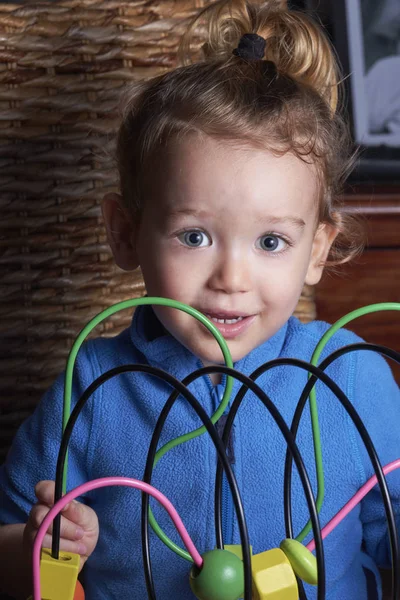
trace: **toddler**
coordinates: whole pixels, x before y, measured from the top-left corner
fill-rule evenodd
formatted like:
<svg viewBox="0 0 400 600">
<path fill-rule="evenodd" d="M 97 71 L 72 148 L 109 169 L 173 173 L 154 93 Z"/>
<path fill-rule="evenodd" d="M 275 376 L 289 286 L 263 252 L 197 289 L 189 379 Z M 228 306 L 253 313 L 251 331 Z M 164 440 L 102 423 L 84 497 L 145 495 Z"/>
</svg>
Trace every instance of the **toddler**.
<svg viewBox="0 0 400 600">
<path fill-rule="evenodd" d="M 345 262 L 357 251 L 354 226 L 343 212 L 337 194 L 352 162 L 346 128 L 337 110 L 338 76 L 334 55 L 321 29 L 305 14 L 289 11 L 276 0 L 254 5 L 244 0 L 219 0 L 202 11 L 185 36 L 183 49 L 188 46 L 198 24 L 205 22 L 208 33 L 203 60 L 183 66 L 135 87 L 125 108 L 118 138 L 120 193 L 104 197 L 103 214 L 116 263 L 124 270 L 142 269 L 148 295 L 176 299 L 208 315 L 226 339 L 236 368 L 248 375 L 265 362 L 282 356 L 308 360 L 328 325 L 319 321 L 304 325 L 292 316 L 304 284 L 317 285 L 325 265 Z M 63 382 L 61 375 L 19 431 L 1 472 L 0 516 L 1 588 L 23 599 L 30 593 L 29 551 L 36 531 L 53 500 L 55 468 L 60 441 Z M 142 478 L 152 430 L 172 388 L 147 374 L 125 373 L 101 385 L 80 414 L 71 440 L 67 489 L 95 478 L 113 475 Z M 142 566 L 139 492 L 114 486 L 88 493 L 63 511 L 60 548 L 80 554 L 87 600 L 140 599 L 147 597 Z M 217 342 L 201 324 L 184 312 L 159 306 L 137 308 L 130 327 L 114 338 L 89 340 L 79 352 L 74 372 L 73 403 L 97 376 L 119 365 L 139 362 L 162 368 L 181 380 L 200 366 L 223 362 Z M 254 395 L 248 392 L 236 418 L 232 436 L 230 458 L 243 500 L 253 554 L 278 546 L 285 536 L 283 510 L 284 439 L 266 409 Z M 382 597 L 378 566 L 390 564 L 386 519 L 379 492 L 373 490 L 324 541 L 328 600 L 375 600 Z M 174 448 L 157 464 L 152 481 L 175 505 L 200 553 L 215 547 L 213 508 L 216 452 L 207 434 Z M 335 361 L 327 371 L 359 411 L 384 464 L 400 456 L 400 393 L 385 361 L 373 352 L 355 352 Z M 324 385 L 316 385 L 326 489 L 320 517 L 323 526 L 373 473 L 367 454 L 344 409 Z M 190 564 L 152 535 L 151 550 L 157 599 L 193 599 L 188 576 Z M 307 372 L 290 366 L 268 370 L 258 381 L 290 424 L 299 397 L 307 379 Z M 199 419 L 184 399 L 178 400 L 167 420 L 160 444 L 199 427 Z M 226 378 L 215 376 L 199 378 L 189 387 L 210 416 L 221 402 Z M 314 455 L 309 414 L 304 414 L 297 440 L 316 493 Z M 295 536 L 310 518 L 297 473 L 292 482 L 293 522 Z M 229 492 L 223 491 L 223 531 L 225 544 L 241 542 Z M 329 342 L 323 356 L 360 338 L 341 330 Z M 155 518 L 168 536 L 181 543 L 165 511 L 154 505 Z M 396 515 L 400 510 L 400 477 L 394 472 L 388 479 Z M 315 588 L 305 585 L 307 599 L 317 598 Z M 51 528 L 44 541 L 51 546 Z M 234 382 L 232 398 L 241 385 Z"/>
</svg>

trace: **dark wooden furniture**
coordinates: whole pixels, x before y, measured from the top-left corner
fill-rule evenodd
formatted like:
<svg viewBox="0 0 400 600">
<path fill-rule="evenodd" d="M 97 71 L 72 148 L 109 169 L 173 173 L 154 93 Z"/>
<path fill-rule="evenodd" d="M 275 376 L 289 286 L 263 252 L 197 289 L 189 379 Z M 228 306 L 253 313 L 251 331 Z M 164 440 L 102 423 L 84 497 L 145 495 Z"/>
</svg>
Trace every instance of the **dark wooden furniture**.
<svg viewBox="0 0 400 600">
<path fill-rule="evenodd" d="M 352 262 L 339 268 L 339 274 L 325 273 L 316 290 L 316 307 L 318 318 L 332 323 L 345 314 L 364 305 L 382 302 L 400 302 L 400 188 L 369 186 L 350 189 L 345 194 L 346 211 L 359 214 L 365 223 L 367 242 L 363 254 Z M 376 313 L 359 318 L 347 326 L 368 341 L 385 345 L 400 352 L 400 312 L 391 311 L 383 313 Z M 393 371 L 400 385 L 400 366 L 392 363 Z"/>
<path fill-rule="evenodd" d="M 371 185 L 347 190 L 344 198 L 348 212 L 359 214 L 364 222 L 366 233 L 366 248 L 359 258 L 340 268 L 338 274 L 325 273 L 316 290 L 316 309 L 318 318 L 332 323 L 342 316 L 355 309 L 365 305 L 381 302 L 400 302 L 400 188 L 376 186 Z M 369 342 L 384 344 L 395 350 L 400 351 L 400 312 L 386 312 L 363 316 L 347 326 Z M 383 595 L 384 600 L 391 598 L 390 591 L 391 571 L 382 571 Z M 392 362 L 391 367 L 400 386 L 400 366 Z"/>
</svg>

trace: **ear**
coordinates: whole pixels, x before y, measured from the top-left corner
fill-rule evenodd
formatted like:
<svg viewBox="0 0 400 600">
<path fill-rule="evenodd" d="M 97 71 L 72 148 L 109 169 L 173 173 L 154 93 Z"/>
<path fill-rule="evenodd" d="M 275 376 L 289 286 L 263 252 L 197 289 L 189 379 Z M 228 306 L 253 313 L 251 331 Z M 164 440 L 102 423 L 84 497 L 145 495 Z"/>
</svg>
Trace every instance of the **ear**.
<svg viewBox="0 0 400 600">
<path fill-rule="evenodd" d="M 121 195 L 114 193 L 109 193 L 103 198 L 102 207 L 102 213 L 106 228 L 108 242 L 111 248 L 116 264 L 122 269 L 128 271 L 136 269 L 139 265 L 136 250 L 136 236 L 135 234 L 136 228 L 132 217 L 123 205 Z"/>
<path fill-rule="evenodd" d="M 326 223 L 322 223 L 318 227 L 316 232 L 314 238 L 310 260 L 305 280 L 305 283 L 309 285 L 315 285 L 320 281 L 329 251 L 334 241 L 340 230 L 339 226 Z"/>
</svg>

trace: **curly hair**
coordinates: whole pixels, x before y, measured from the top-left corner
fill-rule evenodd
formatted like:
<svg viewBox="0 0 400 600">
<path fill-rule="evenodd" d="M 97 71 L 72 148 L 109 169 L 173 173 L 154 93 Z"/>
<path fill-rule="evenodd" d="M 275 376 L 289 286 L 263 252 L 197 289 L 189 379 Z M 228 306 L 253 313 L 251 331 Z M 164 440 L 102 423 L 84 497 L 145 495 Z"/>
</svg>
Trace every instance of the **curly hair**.
<svg viewBox="0 0 400 600">
<path fill-rule="evenodd" d="M 125 97 L 117 143 L 117 158 L 123 202 L 129 210 L 140 214 L 143 198 L 142 189 L 144 174 L 151 158 L 173 140 L 194 132 L 265 149 L 279 155 L 289 152 L 315 166 L 319 187 L 319 222 L 331 224 L 340 229 L 325 265 L 332 266 L 348 261 L 362 249 L 361 228 L 357 219 L 345 213 L 341 197 L 342 187 L 355 161 L 347 124 L 341 114 L 342 100 L 339 95 L 341 75 L 334 51 L 322 28 L 304 12 L 288 10 L 280 0 L 258 3 L 245 0 L 219 0 L 200 10 L 189 25 L 181 41 L 179 52 L 181 66 L 150 80 L 134 84 Z M 256 33 L 266 40 L 264 59 L 246 60 L 234 55 L 233 51 L 245 33 Z M 203 41 L 201 58 L 195 61 L 193 47 L 200 36 Z"/>
</svg>

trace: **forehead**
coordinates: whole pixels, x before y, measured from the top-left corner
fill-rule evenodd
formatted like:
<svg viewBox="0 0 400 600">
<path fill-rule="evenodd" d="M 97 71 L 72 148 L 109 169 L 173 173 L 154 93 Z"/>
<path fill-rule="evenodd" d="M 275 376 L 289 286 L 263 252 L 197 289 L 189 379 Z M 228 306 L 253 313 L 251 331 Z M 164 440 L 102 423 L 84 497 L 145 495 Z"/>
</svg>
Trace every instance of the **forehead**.
<svg viewBox="0 0 400 600">
<path fill-rule="evenodd" d="M 282 213 L 294 213 L 302 218 L 310 213 L 315 214 L 317 208 L 318 182 L 315 167 L 299 159 L 292 154 L 276 155 L 269 151 L 227 140 L 218 140 L 209 137 L 191 135 L 182 140 L 172 142 L 157 158 L 153 164 L 155 168 L 154 178 L 150 177 L 150 184 L 156 194 L 158 205 L 169 212 L 181 209 L 210 210 L 223 214 L 227 211 L 240 209 L 247 214 L 261 212 L 265 209 L 278 215 Z"/>
</svg>

